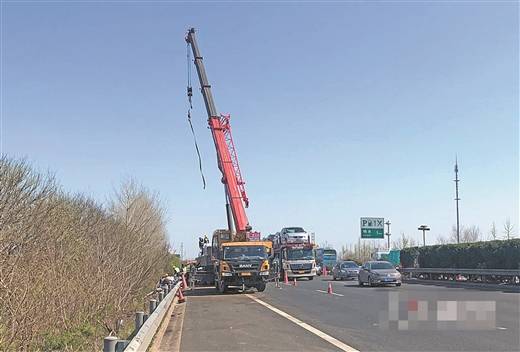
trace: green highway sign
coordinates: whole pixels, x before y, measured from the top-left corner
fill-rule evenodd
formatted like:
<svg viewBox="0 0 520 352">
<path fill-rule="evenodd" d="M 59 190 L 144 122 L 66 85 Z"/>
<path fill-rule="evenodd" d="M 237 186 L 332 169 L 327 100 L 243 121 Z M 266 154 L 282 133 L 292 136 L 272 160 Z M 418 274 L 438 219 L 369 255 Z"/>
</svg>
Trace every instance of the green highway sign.
<svg viewBox="0 0 520 352">
<path fill-rule="evenodd" d="M 363 217 L 360 219 L 361 231 L 361 238 L 382 239 L 384 238 L 384 218 L 379 218 Z"/>
</svg>

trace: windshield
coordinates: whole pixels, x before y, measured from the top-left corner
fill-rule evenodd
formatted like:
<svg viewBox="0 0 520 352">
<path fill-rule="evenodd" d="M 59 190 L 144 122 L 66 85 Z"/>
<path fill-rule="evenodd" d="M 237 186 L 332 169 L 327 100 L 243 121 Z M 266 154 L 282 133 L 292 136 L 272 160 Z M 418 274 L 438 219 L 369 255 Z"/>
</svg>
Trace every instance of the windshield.
<svg viewBox="0 0 520 352">
<path fill-rule="evenodd" d="M 310 260 L 314 259 L 313 253 L 313 249 L 289 249 L 291 250 L 287 250 L 287 259 L 290 260 Z"/>
<path fill-rule="evenodd" d="M 385 262 L 374 262 L 376 263 L 371 263 L 371 268 L 372 270 L 376 269 L 394 269 L 393 265 L 391 263 Z"/>
<path fill-rule="evenodd" d="M 267 259 L 266 247 L 261 246 L 230 246 L 228 247 L 224 247 L 224 259 L 248 260 L 249 259 Z"/>
<path fill-rule="evenodd" d="M 358 268 L 358 264 L 357 266 L 354 262 L 344 262 L 346 263 L 342 263 L 341 267 L 342 269 L 349 268 Z"/>
<path fill-rule="evenodd" d="M 300 233 L 305 232 L 303 228 L 299 227 L 289 227 L 291 228 L 286 228 L 285 231 L 287 233 Z"/>
</svg>

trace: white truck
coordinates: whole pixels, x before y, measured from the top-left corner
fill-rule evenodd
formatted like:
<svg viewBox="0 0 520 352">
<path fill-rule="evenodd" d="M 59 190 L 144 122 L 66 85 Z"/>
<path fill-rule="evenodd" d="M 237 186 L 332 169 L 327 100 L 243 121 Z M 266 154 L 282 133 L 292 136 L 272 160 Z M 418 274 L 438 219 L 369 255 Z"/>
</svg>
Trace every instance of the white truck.
<svg viewBox="0 0 520 352">
<path fill-rule="evenodd" d="M 276 234 L 273 239 L 274 260 L 279 261 L 280 272 L 282 279 L 286 273 L 289 279 L 302 277 L 306 277 L 311 281 L 317 273 L 314 246 L 308 233 L 302 227 L 286 227 Z"/>
</svg>

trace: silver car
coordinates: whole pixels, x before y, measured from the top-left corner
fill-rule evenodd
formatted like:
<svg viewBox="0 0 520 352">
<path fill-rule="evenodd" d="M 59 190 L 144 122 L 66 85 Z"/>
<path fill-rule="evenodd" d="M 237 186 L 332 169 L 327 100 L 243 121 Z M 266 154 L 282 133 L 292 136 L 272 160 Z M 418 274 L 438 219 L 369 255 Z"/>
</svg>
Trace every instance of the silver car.
<svg viewBox="0 0 520 352">
<path fill-rule="evenodd" d="M 358 278 L 359 266 L 355 262 L 351 261 L 342 261 L 335 264 L 332 271 L 332 277 L 334 281 L 338 279 L 343 280 L 343 279 L 350 280 L 354 280 Z"/>
<path fill-rule="evenodd" d="M 358 282 L 359 286 L 363 286 L 367 282 L 370 286 L 379 285 L 394 284 L 397 286 L 401 286 L 402 281 L 401 279 L 401 275 L 395 268 L 392 263 L 385 261 L 370 261 L 365 263 L 362 267 L 359 272 L 358 278 Z"/>
</svg>

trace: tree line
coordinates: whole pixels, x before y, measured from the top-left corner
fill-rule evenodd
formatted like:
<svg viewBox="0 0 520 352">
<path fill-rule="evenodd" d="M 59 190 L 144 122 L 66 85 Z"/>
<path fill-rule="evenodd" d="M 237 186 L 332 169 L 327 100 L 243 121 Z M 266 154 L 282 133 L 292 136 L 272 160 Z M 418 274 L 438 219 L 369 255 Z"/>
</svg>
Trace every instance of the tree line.
<svg viewBox="0 0 520 352">
<path fill-rule="evenodd" d="M 165 224 L 164 209 L 155 194 L 133 181 L 124 182 L 104 205 L 82 194 L 70 194 L 64 191 L 52 174 L 38 172 L 25 160 L 13 159 L 4 155 L 0 157 L 0 350 L 98 350 L 102 343 L 102 337 L 112 333 L 125 334 L 122 330 L 131 328 L 134 309 L 142 307 L 144 295 L 153 288 L 158 277 L 168 270 L 171 257 Z"/>
<path fill-rule="evenodd" d="M 480 241 L 510 240 L 516 238 L 516 231 L 515 226 L 508 217 L 503 224 L 501 233 L 494 222 L 491 224 L 489 232 L 487 236 L 483 234 L 479 227 L 475 225 L 463 226 L 459 226 L 459 239 L 460 243 L 472 243 Z M 353 260 L 359 263 L 363 263 L 372 259 L 372 255 L 375 251 L 388 249 L 388 245 L 386 240 L 359 240 L 358 243 L 344 245 L 339 252 L 339 258 L 345 260 Z M 422 245 L 422 242 L 418 243 L 414 238 L 402 232 L 397 238 L 391 241 L 391 249 L 402 249 L 414 247 Z M 453 244 L 457 243 L 457 230 L 455 224 L 448 236 L 438 235 L 434 241 L 427 238 L 427 243 L 440 245 L 447 244 Z"/>
</svg>

